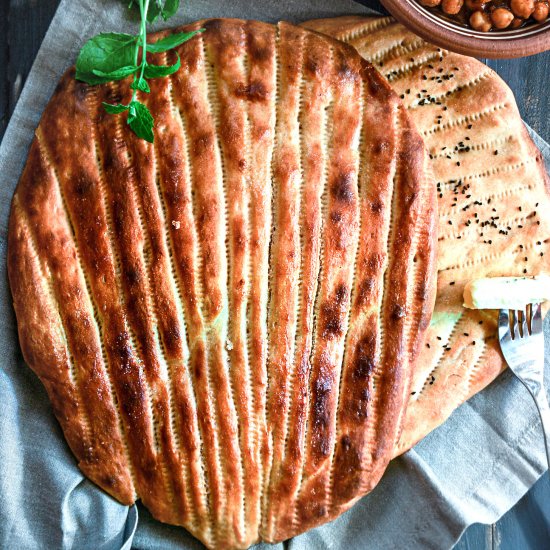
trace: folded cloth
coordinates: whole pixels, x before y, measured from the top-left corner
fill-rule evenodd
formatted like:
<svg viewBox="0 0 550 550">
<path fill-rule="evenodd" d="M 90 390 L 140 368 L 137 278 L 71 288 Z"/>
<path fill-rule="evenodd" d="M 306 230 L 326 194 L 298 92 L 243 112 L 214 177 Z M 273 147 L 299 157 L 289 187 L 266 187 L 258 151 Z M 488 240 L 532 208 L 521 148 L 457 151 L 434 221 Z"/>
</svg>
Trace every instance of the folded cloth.
<svg viewBox="0 0 550 550">
<path fill-rule="evenodd" d="M 533 402 L 519 382 L 507 371 L 485 390 L 458 409 L 448 421 L 402 457 L 393 461 L 376 489 L 336 521 L 295 538 L 287 545 L 291 548 L 376 549 L 422 548 L 439 550 L 452 547 L 466 527 L 475 522 L 492 523 L 516 503 L 546 469 L 541 428 Z M 0 547 L 21 549 L 68 548 L 103 550 L 128 549 L 195 549 L 203 546 L 180 528 L 159 524 L 142 506 L 123 507 L 82 476 L 53 415 L 44 388 L 22 360 L 6 273 L 0 279 L 1 338 L 0 352 Z M 26 158 L 28 148 L 41 114 L 64 70 L 73 62 L 83 41 L 101 31 L 135 31 L 136 22 L 129 19 L 124 3 L 113 0 L 63 0 L 39 52 L 0 147 L 0 268 L 5 272 L 8 216 L 11 198 Z M 345 14 L 370 14 L 369 10 L 349 0 L 306 0 L 254 1 L 187 0 L 170 26 L 206 17 L 238 17 L 275 21 L 283 19 L 293 22 Z M 539 136 L 532 135 L 550 165 L 550 148 Z M 548 322 L 544 327 L 548 343 Z"/>
</svg>

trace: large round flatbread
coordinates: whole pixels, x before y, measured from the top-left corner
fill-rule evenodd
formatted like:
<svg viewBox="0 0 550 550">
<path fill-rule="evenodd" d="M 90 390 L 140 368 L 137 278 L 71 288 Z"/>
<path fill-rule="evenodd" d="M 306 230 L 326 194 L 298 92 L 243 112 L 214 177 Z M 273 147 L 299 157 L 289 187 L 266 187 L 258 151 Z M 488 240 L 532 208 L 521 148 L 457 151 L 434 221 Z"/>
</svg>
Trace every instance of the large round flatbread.
<svg viewBox="0 0 550 550">
<path fill-rule="evenodd" d="M 151 94 L 141 94 L 157 121 L 155 146 L 134 137 L 120 117 L 105 114 L 100 102 L 118 103 L 129 96 L 129 81 L 94 87 L 76 81 L 72 69 L 64 76 L 42 118 L 13 201 L 9 233 L 9 274 L 24 357 L 45 385 L 62 428 L 84 474 L 127 505 L 139 497 L 158 520 L 184 526 L 211 548 L 247 547 L 256 540 L 280 541 L 336 517 L 376 484 L 392 456 L 408 399 L 415 355 L 423 341 L 435 298 L 435 187 L 426 173 L 427 154 L 398 97 L 378 73 L 349 46 L 301 28 L 235 20 L 210 20 L 185 29 L 205 27 L 207 31 L 178 48 L 183 67 L 171 77 L 151 81 Z M 156 56 L 158 65 L 176 60 L 173 53 Z"/>
<path fill-rule="evenodd" d="M 439 202 L 438 287 L 435 310 L 424 349 L 417 363 L 403 432 L 396 446 L 395 455 L 403 453 L 440 424 L 461 404 L 492 381 L 506 367 L 497 340 L 497 311 L 466 311 L 462 306 L 463 287 L 468 280 L 480 277 L 550 273 L 550 184 L 541 155 L 526 131 L 511 91 L 495 72 L 477 60 L 443 50 L 424 41 L 390 18 L 343 17 L 308 22 L 304 26 L 335 37 L 354 46 L 364 58 L 372 62 L 385 76 L 403 100 L 412 119 L 423 136 L 432 161 Z"/>
</svg>

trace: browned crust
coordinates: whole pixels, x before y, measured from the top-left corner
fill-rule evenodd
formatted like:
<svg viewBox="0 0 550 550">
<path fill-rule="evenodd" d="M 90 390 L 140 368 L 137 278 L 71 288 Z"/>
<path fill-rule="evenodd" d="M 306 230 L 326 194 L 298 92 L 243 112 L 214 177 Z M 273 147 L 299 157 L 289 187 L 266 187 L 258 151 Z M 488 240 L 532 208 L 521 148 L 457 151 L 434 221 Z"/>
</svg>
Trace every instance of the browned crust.
<svg viewBox="0 0 550 550">
<path fill-rule="evenodd" d="M 397 93 L 401 94 L 413 120 L 423 134 L 432 159 L 433 170 L 437 182 L 460 181 L 466 174 L 478 174 L 464 194 L 464 186 L 457 186 L 458 194 L 444 192 L 439 198 L 440 215 L 439 232 L 439 268 L 438 293 L 432 325 L 427 332 L 425 346 L 420 355 L 412 385 L 413 394 L 408 406 L 403 431 L 395 451 L 396 456 L 407 450 L 444 421 L 456 407 L 490 383 L 505 367 L 496 337 L 497 313 L 468 311 L 462 309 L 462 288 L 469 279 L 492 275 L 522 275 L 525 268 L 530 275 L 550 272 L 550 220 L 544 214 L 550 211 L 550 183 L 541 154 L 532 141 L 522 121 L 511 91 L 498 75 L 476 60 L 444 51 L 423 41 L 390 18 L 344 17 L 306 22 L 307 28 L 330 34 L 353 45 L 363 57 L 373 62 L 390 81 Z M 539 215 L 512 223 L 500 224 L 497 230 L 489 224 L 483 235 L 471 233 L 476 223 L 472 216 L 473 209 L 480 220 L 490 220 L 491 215 L 506 220 L 524 217 L 538 210 Z M 482 144 L 484 148 L 454 152 L 454 148 L 461 140 L 465 146 Z M 490 253 L 484 261 L 480 261 L 480 250 L 487 249 L 488 240 L 492 240 Z M 433 74 L 451 74 L 452 78 L 441 81 L 432 79 Z M 417 105 L 426 97 L 435 95 L 438 101 Z M 448 125 L 453 120 L 466 120 L 463 124 Z M 490 168 L 501 165 L 500 171 L 493 173 Z M 450 159 L 442 151 L 443 146 L 451 153 Z M 490 205 L 486 198 L 497 194 Z M 464 198 L 469 195 L 472 199 L 465 203 Z M 476 199 L 485 204 L 472 204 Z M 483 115 L 472 118 L 473 112 Z"/>
<path fill-rule="evenodd" d="M 208 20 L 184 28 L 206 28 L 206 32 L 178 48 L 183 68 L 170 78 L 152 80 L 151 94 L 143 97 L 156 119 L 156 145 L 135 138 L 121 118 L 104 114 L 100 101 L 119 102 L 129 94 L 129 81 L 92 88 L 74 80 L 72 69 L 64 76 L 41 121 L 13 201 L 9 235 L 9 274 L 24 357 L 46 386 L 64 433 L 85 474 L 127 505 L 139 497 L 158 520 L 184 526 L 209 547 L 247 547 L 256 540 L 281 541 L 338 516 L 376 484 L 391 457 L 409 395 L 415 355 L 430 319 L 435 291 L 435 195 L 422 142 L 392 88 L 353 49 L 327 37 L 282 23 L 277 26 L 236 20 Z M 173 53 L 156 56 L 158 64 L 172 61 Z"/>
</svg>

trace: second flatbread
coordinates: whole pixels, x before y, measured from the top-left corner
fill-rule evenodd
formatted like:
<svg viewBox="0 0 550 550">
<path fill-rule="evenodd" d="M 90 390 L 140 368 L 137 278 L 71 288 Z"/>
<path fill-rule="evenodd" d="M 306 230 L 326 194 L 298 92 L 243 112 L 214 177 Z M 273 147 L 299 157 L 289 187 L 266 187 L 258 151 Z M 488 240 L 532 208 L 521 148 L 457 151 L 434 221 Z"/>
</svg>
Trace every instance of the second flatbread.
<svg viewBox="0 0 550 550">
<path fill-rule="evenodd" d="M 426 143 L 438 188 L 439 208 L 438 287 L 435 311 L 415 377 L 403 432 L 396 446 L 395 455 L 403 453 L 447 419 L 454 409 L 491 382 L 505 367 L 496 336 L 497 312 L 465 310 L 462 306 L 463 287 L 468 280 L 479 277 L 510 275 L 534 275 L 550 271 L 550 218 L 549 182 L 541 154 L 530 138 L 522 121 L 512 92 L 494 71 L 477 60 L 443 50 L 424 41 L 390 18 L 343 17 L 305 22 L 308 28 L 331 35 L 352 45 L 381 71 L 403 100 Z"/>
</svg>

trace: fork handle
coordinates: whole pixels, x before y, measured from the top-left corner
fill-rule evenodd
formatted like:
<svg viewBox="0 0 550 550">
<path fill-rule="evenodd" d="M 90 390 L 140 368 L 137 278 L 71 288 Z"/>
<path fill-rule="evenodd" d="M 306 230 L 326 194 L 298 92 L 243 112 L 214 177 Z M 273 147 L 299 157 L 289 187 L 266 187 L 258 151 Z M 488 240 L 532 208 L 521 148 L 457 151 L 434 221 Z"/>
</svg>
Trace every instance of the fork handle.
<svg viewBox="0 0 550 550">
<path fill-rule="evenodd" d="M 530 388 L 530 392 L 536 404 L 539 411 L 544 437 L 548 466 L 550 469 L 550 408 L 544 387 L 540 387 L 538 391 L 534 391 Z"/>
</svg>

